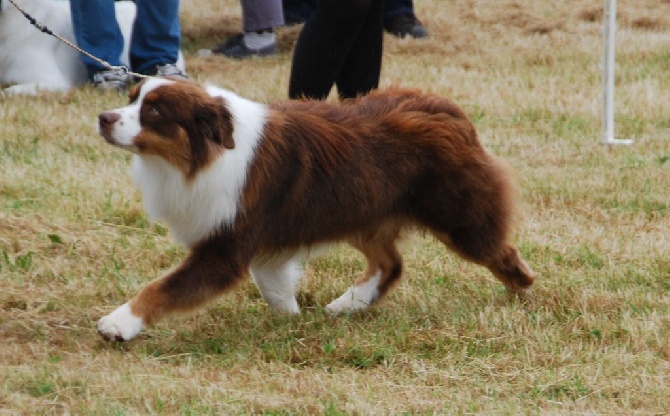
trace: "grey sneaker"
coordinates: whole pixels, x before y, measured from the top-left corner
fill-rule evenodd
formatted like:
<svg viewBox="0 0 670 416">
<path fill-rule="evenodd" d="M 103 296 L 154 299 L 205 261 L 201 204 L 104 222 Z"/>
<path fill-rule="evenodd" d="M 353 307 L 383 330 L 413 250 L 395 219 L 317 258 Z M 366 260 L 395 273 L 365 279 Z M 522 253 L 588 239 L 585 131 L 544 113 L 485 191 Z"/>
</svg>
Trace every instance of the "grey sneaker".
<svg viewBox="0 0 670 416">
<path fill-rule="evenodd" d="M 152 74 L 151 75 L 162 77 L 170 77 L 182 79 L 189 79 L 185 72 L 180 69 L 174 64 L 168 64 L 160 64 L 156 65 Z"/>
<path fill-rule="evenodd" d="M 122 90 L 127 89 L 131 82 L 131 78 L 127 72 L 111 69 L 109 70 L 102 70 L 94 73 L 91 80 L 94 87 L 107 90 Z"/>
<path fill-rule="evenodd" d="M 252 49 L 246 46 L 243 33 L 232 36 L 211 51 L 215 54 L 221 54 L 230 58 L 238 59 L 242 59 L 255 56 L 268 56 L 278 54 L 278 48 L 276 42 L 264 47 L 257 49 Z"/>
</svg>

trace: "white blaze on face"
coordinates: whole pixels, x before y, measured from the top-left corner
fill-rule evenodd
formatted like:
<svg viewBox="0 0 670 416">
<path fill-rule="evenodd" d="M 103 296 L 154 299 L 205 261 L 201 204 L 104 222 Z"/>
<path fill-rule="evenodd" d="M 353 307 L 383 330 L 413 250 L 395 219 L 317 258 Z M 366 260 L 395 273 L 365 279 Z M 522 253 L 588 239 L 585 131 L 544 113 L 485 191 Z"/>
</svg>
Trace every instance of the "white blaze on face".
<svg viewBox="0 0 670 416">
<path fill-rule="evenodd" d="M 134 141 L 135 137 L 140 134 L 142 127 L 140 123 L 140 111 L 143 100 L 147 93 L 160 86 L 169 84 L 174 82 L 166 79 L 150 79 L 143 84 L 138 96 L 134 102 L 126 106 L 109 111 L 109 113 L 114 113 L 120 116 L 120 119 L 114 123 L 111 132 L 111 137 L 114 141 L 116 145 L 127 149 L 136 152 Z"/>
<path fill-rule="evenodd" d="M 133 104 L 119 109 L 111 111 L 122 117 L 114 125 L 112 129 L 111 136 L 117 144 L 123 147 L 129 147 L 133 146 L 133 140 L 141 131 L 141 127 L 139 117 L 140 103 L 137 102 Z"/>
</svg>

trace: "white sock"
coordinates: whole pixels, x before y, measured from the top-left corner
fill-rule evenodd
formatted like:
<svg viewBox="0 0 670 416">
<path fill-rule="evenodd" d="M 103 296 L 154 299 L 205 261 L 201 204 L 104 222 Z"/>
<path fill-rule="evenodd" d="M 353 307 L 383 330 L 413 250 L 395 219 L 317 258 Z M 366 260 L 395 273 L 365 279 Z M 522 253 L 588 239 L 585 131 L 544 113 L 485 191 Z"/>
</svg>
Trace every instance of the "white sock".
<svg viewBox="0 0 670 416">
<path fill-rule="evenodd" d="M 253 50 L 257 50 L 271 45 L 276 43 L 276 36 L 274 32 L 266 31 L 259 33 L 253 31 L 251 32 L 245 32 L 243 39 L 245 44 L 249 49 Z"/>
</svg>

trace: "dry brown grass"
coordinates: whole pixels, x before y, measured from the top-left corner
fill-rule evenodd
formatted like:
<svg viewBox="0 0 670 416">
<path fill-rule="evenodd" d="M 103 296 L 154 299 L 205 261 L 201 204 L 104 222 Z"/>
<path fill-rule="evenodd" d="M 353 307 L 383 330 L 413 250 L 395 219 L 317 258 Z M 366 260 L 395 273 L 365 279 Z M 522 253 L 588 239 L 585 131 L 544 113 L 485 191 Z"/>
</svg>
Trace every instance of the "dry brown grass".
<svg viewBox="0 0 670 416">
<path fill-rule="evenodd" d="M 94 330 L 96 320 L 136 292 L 146 282 L 179 262 L 184 251 L 172 243 L 164 226 L 149 224 L 128 175 L 128 155 L 105 145 L 93 132 L 96 113 L 123 103 L 126 98 L 85 88 L 66 94 L 47 94 L 34 98 L 0 96 L 0 414 L 394 414 L 399 413 L 478 414 L 665 414 L 670 407 L 670 103 L 666 97 L 670 84 L 669 1 L 619 2 L 616 115 L 618 136 L 636 140 L 634 146 L 609 149 L 600 145 L 600 75 L 602 7 L 589 0 L 561 1 L 417 0 L 417 14 L 427 24 L 432 38 L 420 41 L 386 37 L 382 84 L 418 87 L 453 98 L 472 116 L 488 149 L 508 159 L 518 172 L 525 204 L 516 238 L 524 254 L 540 276 L 532 298 L 523 303 L 506 298 L 501 286 L 482 269 L 461 261 L 431 240 L 412 234 L 403 244 L 407 277 L 385 302 L 365 314 L 332 318 L 323 313 L 323 306 L 347 287 L 363 265 L 355 253 L 344 247 L 310 264 L 302 290 L 303 315 L 291 318 L 273 316 L 249 281 L 195 315 L 167 320 L 125 346 L 103 344 Z M 183 3 L 183 22 L 189 71 L 197 81 L 217 83 L 255 100 L 271 101 L 285 98 L 292 50 L 299 28 L 280 30 L 280 56 L 243 62 L 195 55 L 199 48 L 210 47 L 240 27 L 239 4 L 232 0 L 194 0 Z"/>
</svg>

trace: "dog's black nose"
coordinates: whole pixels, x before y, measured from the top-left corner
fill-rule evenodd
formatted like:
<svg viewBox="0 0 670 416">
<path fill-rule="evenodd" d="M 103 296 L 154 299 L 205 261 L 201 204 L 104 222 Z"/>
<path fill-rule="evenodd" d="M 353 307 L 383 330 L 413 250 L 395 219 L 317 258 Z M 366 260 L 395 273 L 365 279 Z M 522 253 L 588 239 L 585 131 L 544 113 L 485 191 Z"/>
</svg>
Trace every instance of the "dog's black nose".
<svg viewBox="0 0 670 416">
<path fill-rule="evenodd" d="M 114 124 L 116 122 L 120 119 L 120 115 L 116 113 L 112 112 L 103 112 L 98 116 L 99 122 L 101 126 Z"/>
</svg>

